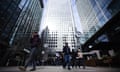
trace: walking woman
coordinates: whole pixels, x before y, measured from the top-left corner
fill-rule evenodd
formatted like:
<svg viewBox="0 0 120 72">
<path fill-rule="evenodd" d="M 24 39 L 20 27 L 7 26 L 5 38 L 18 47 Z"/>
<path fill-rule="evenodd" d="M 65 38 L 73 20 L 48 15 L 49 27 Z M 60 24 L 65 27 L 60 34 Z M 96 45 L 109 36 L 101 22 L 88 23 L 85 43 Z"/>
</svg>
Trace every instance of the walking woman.
<svg viewBox="0 0 120 72">
<path fill-rule="evenodd" d="M 83 69 L 85 69 L 85 61 L 83 57 L 83 54 L 79 48 L 77 52 L 77 58 L 76 56 L 77 62 L 77 63 L 80 69 L 80 66 L 83 66 Z"/>
<path fill-rule="evenodd" d="M 30 38 L 31 49 L 30 54 L 24 66 L 20 66 L 19 69 L 23 71 L 26 71 L 27 66 L 31 63 L 32 63 L 33 67 L 30 71 L 35 71 L 36 69 L 36 65 L 35 61 L 38 49 L 38 47 L 40 44 L 40 40 L 39 36 L 37 32 L 33 32 L 32 35 L 31 40 Z"/>
</svg>

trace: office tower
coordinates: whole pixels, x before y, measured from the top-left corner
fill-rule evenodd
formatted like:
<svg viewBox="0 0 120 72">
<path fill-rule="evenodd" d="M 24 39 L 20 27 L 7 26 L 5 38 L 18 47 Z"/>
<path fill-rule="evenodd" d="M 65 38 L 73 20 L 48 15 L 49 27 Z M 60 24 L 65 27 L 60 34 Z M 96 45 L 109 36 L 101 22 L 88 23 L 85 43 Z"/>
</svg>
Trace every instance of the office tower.
<svg viewBox="0 0 120 72">
<path fill-rule="evenodd" d="M 90 54 L 91 56 L 91 53 L 96 51 L 96 54 L 92 54 L 96 56 L 91 57 L 94 58 L 98 57 L 96 55 L 100 53 L 101 58 L 104 58 L 104 56 L 109 57 L 113 60 L 112 63 L 113 66 L 118 66 L 119 68 L 120 62 L 119 63 L 120 56 L 119 58 L 120 52 L 119 46 L 120 44 L 120 20 L 119 22 L 120 14 L 120 0 L 76 0 L 76 3 L 80 19 L 81 25 L 83 29 L 83 33 L 80 38 L 81 38 L 80 40 L 82 44 L 82 48 L 84 52 L 91 52 Z M 86 57 L 89 57 L 87 54 Z"/>
<path fill-rule="evenodd" d="M 14 32 L 11 38 L 10 44 L 14 44 L 18 42 L 19 42 L 19 47 L 24 48 L 28 47 L 29 45 L 28 46 L 29 42 L 29 38 L 31 37 L 31 33 L 35 31 L 38 32 L 39 30 L 40 20 L 41 22 L 42 9 L 43 5 L 42 7 L 41 4 L 39 0 L 23 0 L 22 2 L 21 0 L 21 5 L 19 5 L 22 10 L 18 19 L 16 22 L 16 24 Z M 26 38 L 26 42 L 24 41 Z"/>
<path fill-rule="evenodd" d="M 71 49 L 74 49 L 75 47 L 76 40 L 75 39 L 75 33 L 74 20 L 73 16 L 72 5 L 71 0 L 48 0 L 47 4 L 46 5 L 45 12 L 45 16 L 43 20 L 43 24 L 47 26 L 48 26 L 49 31 L 47 31 L 47 36 L 48 34 L 46 42 L 48 44 L 49 48 L 51 48 L 54 52 L 58 51 L 62 51 L 63 45 L 64 47 L 65 42 L 69 42 L 68 43 Z"/>
<path fill-rule="evenodd" d="M 113 1 L 115 0 L 76 0 L 77 7 L 80 19 L 81 24 L 83 29 L 83 33 L 81 37 L 81 43 L 83 44 L 90 38 L 100 29 L 105 25 L 107 21 L 109 21 L 119 10 L 120 12 L 119 0 Z"/>
<path fill-rule="evenodd" d="M 4 0 L 6 1 L 2 0 L 0 2 L 0 62 L 5 53 L 7 49 L 8 47 L 9 49 L 9 42 L 11 37 L 13 33 L 12 31 L 16 21 L 19 16 L 19 15 L 21 11 L 21 10 L 18 5 L 19 5 L 20 1 L 21 0 L 15 0 L 17 1 L 13 0 L 15 1 L 11 0 Z"/>
<path fill-rule="evenodd" d="M 6 0 L 6 1 L 1 0 L 0 3 L 0 44 L 1 48 L 4 47 L 2 48 L 7 47 L 9 47 L 9 41 L 11 37 L 12 33 L 13 26 L 14 26 L 17 19 L 18 18 L 21 11 L 21 10 L 18 5 L 19 5 L 20 1 L 21 0 L 14 1 L 10 0 Z"/>
<path fill-rule="evenodd" d="M 29 47 L 29 39 L 31 35 L 31 32 L 36 31 L 40 30 L 39 29 L 40 19 L 41 21 L 42 8 L 44 7 L 42 3 L 41 4 L 42 0 L 7 0 L 3 1 L 5 0 L 0 0 L 0 61 L 4 63 L 1 64 L 4 65 L 5 61 L 4 56 L 5 52 L 7 54 L 9 48 L 13 49 L 12 48 L 15 46 L 13 45 L 17 45 L 17 48 L 21 48 L 20 49 L 24 48 Z"/>
</svg>

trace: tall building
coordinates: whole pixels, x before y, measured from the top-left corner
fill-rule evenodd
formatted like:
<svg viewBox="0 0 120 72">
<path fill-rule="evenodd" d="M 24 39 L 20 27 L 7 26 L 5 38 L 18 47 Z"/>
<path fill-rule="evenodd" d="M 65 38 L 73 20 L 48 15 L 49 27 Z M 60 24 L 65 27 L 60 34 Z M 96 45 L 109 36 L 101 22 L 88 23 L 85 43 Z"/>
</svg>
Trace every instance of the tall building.
<svg viewBox="0 0 120 72">
<path fill-rule="evenodd" d="M 3 57 L 7 49 L 8 47 L 9 49 L 9 42 L 11 37 L 13 33 L 12 31 L 14 26 L 15 26 L 16 20 L 18 19 L 19 15 L 22 10 L 19 8 L 19 4 L 21 0 L 4 0 L 6 1 L 2 0 L 0 2 L 0 62 Z"/>
<path fill-rule="evenodd" d="M 14 26 L 15 26 L 15 23 L 17 19 L 18 18 L 21 11 L 23 11 L 19 8 L 19 4 L 21 0 L 14 1 L 10 0 L 6 0 L 6 1 L 1 0 L 0 3 L 0 44 L 1 48 L 5 46 L 8 46 L 9 44 L 10 39 L 13 33 L 12 31 Z"/>
<path fill-rule="evenodd" d="M 48 36 L 47 37 L 46 43 L 48 44 L 49 48 L 51 48 L 54 52 L 58 51 L 62 51 L 63 45 L 64 47 L 65 42 L 69 42 L 68 43 L 71 49 L 74 49 L 75 47 L 76 42 L 75 37 L 75 33 L 74 20 L 73 16 L 72 5 L 71 0 L 48 0 L 48 2 L 47 2 L 45 10 L 47 12 L 45 12 L 46 14 L 43 20 L 43 24 L 47 26 L 48 26 L 49 31 L 47 31 Z"/>
<path fill-rule="evenodd" d="M 13 44 L 19 43 L 19 48 L 27 48 L 29 45 L 28 46 L 29 42 L 29 38 L 31 37 L 31 33 L 35 31 L 38 32 L 39 31 L 39 27 L 42 15 L 42 9 L 43 11 L 42 7 L 43 7 L 40 2 L 42 1 L 39 0 L 22 0 L 19 6 L 21 9 L 22 7 L 22 10 L 19 17 L 18 18 L 16 22 L 16 26 L 14 28 L 16 29 L 12 32 L 14 32 L 11 38 L 10 43 L 10 44 L 15 45 Z M 24 41 L 25 39 L 26 41 L 27 42 Z"/>
<path fill-rule="evenodd" d="M 120 0 L 76 0 L 76 3 L 80 19 L 81 25 L 83 29 L 83 33 L 80 38 L 80 40 L 82 44 L 82 48 L 84 52 L 96 52 L 94 51 L 98 52 L 99 55 L 100 53 L 101 58 L 104 58 L 104 56 L 111 57 L 112 63 L 111 61 L 111 66 L 116 66 L 120 67 L 120 61 L 119 63 L 120 57 L 119 58 L 120 54 L 120 47 L 119 49 L 120 41 L 120 20 L 119 22 L 120 14 Z M 92 58 L 96 58 L 97 53 L 95 54 L 91 54 L 95 56 L 91 56 Z M 99 62 L 96 64 L 100 65 Z M 87 54 L 86 57 L 89 57 Z"/>
<path fill-rule="evenodd" d="M 114 1 L 112 0 L 76 0 L 76 3 L 80 19 L 81 24 L 83 29 L 83 34 L 81 36 L 81 43 L 83 44 L 90 38 L 100 29 L 107 23 L 105 22 L 108 22 L 119 10 L 120 12 L 119 0 Z"/>
<path fill-rule="evenodd" d="M 96 28 L 99 28 L 94 25 L 98 24 L 98 20 L 96 16 L 94 11 L 93 10 L 92 5 L 91 5 L 89 0 L 77 0 L 76 3 L 79 15 L 81 24 L 83 30 L 83 34 L 81 36 L 81 43 L 84 44 L 86 40 L 90 38 L 93 33 L 94 35 L 94 32 L 98 29 Z"/>
<path fill-rule="evenodd" d="M 20 49 L 24 48 L 29 47 L 29 39 L 31 35 L 31 32 L 35 31 L 39 31 L 39 27 L 41 19 L 43 5 L 42 0 L 7 0 L 3 1 L 5 0 L 0 0 L 0 65 L 5 65 L 5 64 L 7 60 L 8 55 L 9 57 L 9 49 L 13 50 L 14 45 L 17 45 L 17 48 L 21 48 Z M 25 41 L 26 39 L 26 43 Z"/>
</svg>

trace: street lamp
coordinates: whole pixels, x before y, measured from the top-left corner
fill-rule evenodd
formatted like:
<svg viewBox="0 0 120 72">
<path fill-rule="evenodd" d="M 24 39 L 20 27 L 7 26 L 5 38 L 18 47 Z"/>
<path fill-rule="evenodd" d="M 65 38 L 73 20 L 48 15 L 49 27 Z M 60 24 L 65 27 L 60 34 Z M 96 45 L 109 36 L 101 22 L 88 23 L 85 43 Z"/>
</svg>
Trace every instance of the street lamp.
<svg viewBox="0 0 120 72">
<path fill-rule="evenodd" d="M 77 31 L 75 37 L 76 35 L 77 41 L 77 48 L 80 48 L 82 50 L 80 41 L 81 33 L 82 32 Z"/>
<path fill-rule="evenodd" d="M 94 46 L 90 45 L 87 47 L 91 48 Z"/>
</svg>

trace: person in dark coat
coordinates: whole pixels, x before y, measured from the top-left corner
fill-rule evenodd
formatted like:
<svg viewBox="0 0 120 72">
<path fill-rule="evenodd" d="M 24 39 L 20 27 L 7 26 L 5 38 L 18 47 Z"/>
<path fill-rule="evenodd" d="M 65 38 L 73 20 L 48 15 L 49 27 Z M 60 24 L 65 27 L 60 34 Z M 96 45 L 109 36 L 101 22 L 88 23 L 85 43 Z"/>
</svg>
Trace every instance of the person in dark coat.
<svg viewBox="0 0 120 72">
<path fill-rule="evenodd" d="M 38 47 L 41 43 L 41 41 L 37 32 L 33 32 L 32 35 L 31 39 L 30 37 L 30 41 L 31 49 L 30 54 L 24 66 L 20 66 L 19 69 L 23 71 L 26 71 L 27 66 L 31 63 L 32 63 L 33 67 L 30 71 L 32 71 L 36 70 L 36 65 L 35 61 L 38 49 Z"/>
<path fill-rule="evenodd" d="M 64 45 L 63 50 L 64 58 L 63 56 L 64 59 L 63 68 L 66 68 L 67 65 L 69 70 L 70 70 L 70 65 L 71 59 L 70 52 L 71 54 L 70 50 L 70 46 L 69 48 L 68 43 L 65 43 L 65 47 Z"/>
<path fill-rule="evenodd" d="M 71 61 L 72 69 L 75 65 L 76 68 L 76 58 L 77 54 L 75 50 L 73 48 L 72 51 L 71 55 L 72 57 Z"/>
</svg>

